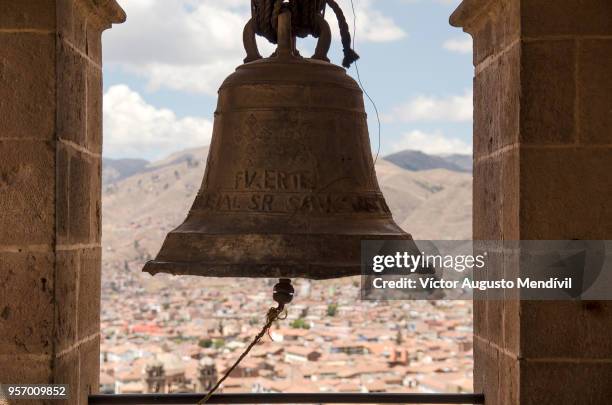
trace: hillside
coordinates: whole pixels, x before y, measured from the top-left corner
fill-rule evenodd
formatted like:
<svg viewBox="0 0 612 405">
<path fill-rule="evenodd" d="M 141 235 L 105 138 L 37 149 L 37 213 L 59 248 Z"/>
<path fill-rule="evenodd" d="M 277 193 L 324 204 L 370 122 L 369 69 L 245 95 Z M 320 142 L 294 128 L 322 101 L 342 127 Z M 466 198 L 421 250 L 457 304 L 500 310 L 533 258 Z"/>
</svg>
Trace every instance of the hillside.
<svg viewBox="0 0 612 405">
<path fill-rule="evenodd" d="M 156 255 L 166 233 L 182 222 L 200 186 L 204 171 L 207 148 L 200 148 L 175 153 L 160 161 L 148 163 L 126 178 L 106 183 L 103 190 L 103 230 L 104 268 L 123 267 L 129 261 L 138 266 L 147 258 Z M 416 239 L 469 239 L 471 235 L 471 174 L 441 169 L 414 171 L 406 170 L 386 160 L 379 159 L 376 168 L 381 187 L 396 221 L 400 225 Z"/>
<path fill-rule="evenodd" d="M 102 180 L 103 184 L 107 184 L 117 182 L 140 172 L 150 163 L 146 160 L 142 159 L 119 159 L 103 158 L 103 165 Z"/>
<path fill-rule="evenodd" d="M 430 155 L 419 151 L 411 150 L 405 150 L 386 156 L 384 159 L 395 164 L 404 169 L 412 171 L 423 171 L 437 169 L 445 169 L 450 171 L 463 172 L 472 172 L 472 156 L 459 154 L 443 155 Z"/>
</svg>

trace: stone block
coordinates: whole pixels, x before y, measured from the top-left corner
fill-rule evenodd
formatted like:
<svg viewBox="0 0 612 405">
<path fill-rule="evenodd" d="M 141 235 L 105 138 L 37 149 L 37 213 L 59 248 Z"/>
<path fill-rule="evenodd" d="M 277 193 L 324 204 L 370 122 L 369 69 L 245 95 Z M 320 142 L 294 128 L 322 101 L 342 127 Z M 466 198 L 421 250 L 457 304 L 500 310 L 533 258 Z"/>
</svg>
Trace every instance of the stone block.
<svg viewBox="0 0 612 405">
<path fill-rule="evenodd" d="M 517 299 L 507 299 L 503 301 L 504 306 L 503 309 L 503 334 L 504 338 L 503 343 L 503 348 L 510 354 L 514 356 L 519 356 L 521 352 L 520 340 L 521 336 L 520 317 L 520 306 L 521 302 Z"/>
<path fill-rule="evenodd" d="M 55 331 L 56 347 L 56 352 L 61 352 L 68 349 L 76 342 L 77 324 L 77 292 L 78 276 L 80 264 L 80 255 L 78 250 L 68 250 L 66 251 L 59 251 L 56 256 L 56 279 L 55 283 L 56 293 L 56 303 L 55 307 L 56 323 Z"/>
<path fill-rule="evenodd" d="M 103 100 L 102 73 L 96 66 L 89 64 L 87 67 L 87 149 L 93 153 L 100 154 L 102 150 L 102 134 L 103 112 L 102 102 Z"/>
<path fill-rule="evenodd" d="M 70 219 L 69 212 L 69 204 L 70 192 L 69 183 L 71 154 L 72 149 L 60 143 L 57 146 L 57 161 L 56 180 L 57 184 L 56 191 L 56 236 L 58 245 L 65 245 L 69 244 L 69 223 Z"/>
<path fill-rule="evenodd" d="M 474 369 L 473 386 L 475 392 L 484 393 L 485 387 L 485 367 L 482 366 L 487 363 L 486 362 L 488 351 L 488 346 L 485 340 L 479 339 L 476 335 L 473 342 L 473 350 L 474 364 L 478 364 L 480 366 Z"/>
<path fill-rule="evenodd" d="M 95 14 L 90 14 L 87 20 L 87 28 L 86 26 L 87 34 L 86 38 L 87 42 L 87 54 L 98 66 L 102 66 L 102 33 L 107 27 L 102 20 L 98 18 Z"/>
<path fill-rule="evenodd" d="M 520 380 L 519 365 L 520 364 L 518 359 L 506 353 L 498 353 L 498 359 L 497 368 L 499 375 L 499 383 L 497 396 L 494 400 L 503 405 L 519 405 Z M 494 403 L 493 401 L 489 402 L 487 398 L 487 404 Z"/>
<path fill-rule="evenodd" d="M 80 260 L 80 269 L 78 281 L 78 290 L 79 294 L 78 299 L 78 341 L 100 332 L 100 300 L 101 278 L 100 267 L 101 269 L 101 248 L 82 250 Z"/>
<path fill-rule="evenodd" d="M 4 1 L 0 2 L 0 14 L 2 18 L 0 21 L 0 29 L 8 30 L 13 29 L 55 30 L 55 19 L 56 13 L 54 1 L 44 0 L 20 0 L 18 1 Z"/>
<path fill-rule="evenodd" d="M 504 302 L 500 299 L 493 298 L 488 300 L 487 305 L 487 339 L 498 347 L 504 347 Z"/>
<path fill-rule="evenodd" d="M 69 144 L 58 144 L 58 176 L 57 199 L 57 226 L 58 242 L 63 245 L 78 243 L 85 244 L 100 242 L 101 214 L 101 167 L 100 158 L 76 150 Z"/>
<path fill-rule="evenodd" d="M 81 0 L 56 0 L 57 6 L 57 19 L 58 33 L 61 39 L 69 43 L 81 52 L 86 53 L 87 35 L 87 26 L 86 22 L 89 11 L 85 1 Z"/>
<path fill-rule="evenodd" d="M 575 0 L 569 1 L 547 0 L 521 0 L 521 13 L 522 17 L 521 24 L 524 35 L 528 37 L 540 37 L 566 35 L 612 35 L 612 3 L 608 0 Z"/>
<path fill-rule="evenodd" d="M 474 335 L 484 338 L 486 338 L 487 328 L 487 302 L 483 294 L 475 291 L 474 296 L 475 298 L 473 302 L 473 331 Z"/>
<path fill-rule="evenodd" d="M 42 358 L 33 358 L 31 356 L 20 354 L 0 354 L 0 364 L 3 364 L 0 368 L 0 380 L 4 384 L 47 384 L 52 382 L 52 371 L 51 367 L 52 363 L 50 359 Z M 20 401 L 16 403 L 21 404 L 26 401 Z M 27 367 L 23 366 L 27 363 Z"/>
<path fill-rule="evenodd" d="M 576 141 L 576 130 L 574 109 L 576 100 L 575 87 L 575 63 L 576 59 L 575 44 L 574 40 L 555 40 L 553 41 L 534 41 L 524 42 L 522 50 L 521 73 L 522 84 L 521 95 L 522 104 L 521 109 L 521 120 L 520 139 L 523 144 L 570 144 Z"/>
<path fill-rule="evenodd" d="M 520 0 L 504 0 L 500 1 L 488 2 L 486 6 L 486 12 L 481 14 L 466 27 L 466 31 L 472 34 L 474 39 L 474 58 L 473 60 L 475 67 L 489 57 L 495 57 L 506 50 L 507 47 L 519 38 L 520 30 L 520 19 L 519 6 Z"/>
<path fill-rule="evenodd" d="M 520 356 L 520 338 L 521 334 L 520 321 L 520 307 L 521 303 L 519 290 L 504 290 L 503 321 L 503 348 L 509 353 L 516 357 Z M 519 264 L 520 255 L 507 251 L 504 255 L 504 277 L 508 280 L 515 280 L 520 274 L 520 268 Z"/>
<path fill-rule="evenodd" d="M 521 32 L 521 0 L 504 0 L 496 2 L 498 8 L 496 11 L 499 16 L 498 18 L 499 24 L 496 25 L 497 35 L 497 45 L 496 49 L 500 52 L 507 49 L 507 47 L 515 42 L 520 38 Z"/>
<path fill-rule="evenodd" d="M 486 59 L 494 54 L 495 47 L 494 36 L 494 23 L 490 18 L 485 20 L 479 20 L 477 24 L 470 28 L 468 32 L 473 33 L 473 64 L 476 66 Z"/>
<path fill-rule="evenodd" d="M 79 352 L 78 347 L 72 350 L 61 355 L 61 356 L 54 359 L 54 369 L 53 384 L 67 384 L 69 391 L 69 399 L 61 402 L 64 405 L 75 405 L 79 404 Z"/>
<path fill-rule="evenodd" d="M 564 301 L 523 301 L 520 308 L 521 318 L 521 331 L 522 355 L 527 358 L 612 359 L 612 340 L 609 333 L 609 327 L 612 323 L 612 301 L 586 301 L 582 302 Z"/>
<path fill-rule="evenodd" d="M 520 383 L 519 362 L 515 357 L 499 351 L 496 347 L 492 346 L 486 341 L 474 339 L 474 362 L 477 366 L 474 370 L 474 392 L 484 393 L 487 405 L 517 405 L 519 388 Z"/>
<path fill-rule="evenodd" d="M 581 40 L 579 45 L 578 66 L 578 92 L 580 143 L 592 145 L 597 144 L 612 144 L 612 74 L 612 36 L 608 39 L 601 39 Z"/>
<path fill-rule="evenodd" d="M 474 363 L 479 365 L 474 370 L 474 392 L 484 393 L 487 405 L 499 405 L 499 385 L 505 383 L 500 380 L 500 374 L 499 370 L 501 354 L 485 340 L 474 339 Z"/>
<path fill-rule="evenodd" d="M 82 146 L 86 146 L 86 107 L 87 109 L 86 88 L 87 84 L 86 73 L 87 61 L 72 48 L 63 41 L 58 41 L 57 54 L 57 68 L 58 72 L 57 89 L 57 134 L 58 138 L 70 141 Z"/>
<path fill-rule="evenodd" d="M 488 334 L 487 317 L 487 292 L 476 289 L 473 292 L 473 305 L 472 309 L 473 313 L 473 334 L 482 338 L 488 339 L 487 332 Z M 473 273 L 473 279 L 477 281 L 487 280 L 488 274 L 488 270 L 486 266 L 478 271 Z M 474 254 L 482 254 L 487 248 L 478 246 L 474 249 L 478 249 Z"/>
<path fill-rule="evenodd" d="M 610 202 L 609 192 L 612 188 L 612 148 L 554 148 L 548 149 L 526 148 L 521 150 L 520 177 L 520 203 L 521 239 L 526 240 L 606 240 L 610 239 L 612 226 L 612 206 Z"/>
<path fill-rule="evenodd" d="M 517 143 L 519 139 L 520 126 L 521 94 L 521 47 L 520 43 L 516 43 L 499 58 L 499 62 L 494 66 L 499 70 L 496 74 L 494 79 L 500 93 L 498 98 L 499 102 L 499 114 L 498 123 L 500 126 L 497 139 L 493 139 L 493 150 L 497 150 Z"/>
<path fill-rule="evenodd" d="M 52 349 L 54 302 L 53 258 L 51 253 L 15 253 L 1 252 L 0 257 L 0 356 L 23 354 L 51 355 Z M 1 380 L 4 384 L 7 380 Z"/>
<path fill-rule="evenodd" d="M 501 178 L 501 164 L 499 158 L 492 158 L 483 161 L 477 162 L 474 168 L 474 182 L 473 189 L 474 195 L 473 218 L 473 236 L 475 240 L 500 240 L 502 235 L 501 224 L 501 202 L 502 194 L 500 178 Z"/>
<path fill-rule="evenodd" d="M 10 230 L 10 232 L 0 232 L 0 244 L 8 245 L 51 244 L 54 239 L 54 205 L 55 153 L 50 143 L 33 140 L 0 140 L 0 155 L 2 159 L 0 166 L 0 211 L 4 213 L 0 217 L 0 229 Z"/>
<path fill-rule="evenodd" d="M 475 106 L 474 117 L 474 152 L 476 157 L 488 155 L 518 141 L 520 113 L 520 44 L 517 43 L 482 70 L 477 72 L 474 82 L 474 102 Z"/>
<path fill-rule="evenodd" d="M 91 226 L 90 241 L 97 244 L 101 244 L 102 228 L 102 158 L 91 158 L 92 168 L 92 173 L 90 194 L 91 208 Z"/>
<path fill-rule="evenodd" d="M 515 240 L 520 240 L 519 205 L 520 186 L 519 177 L 520 157 L 518 147 L 504 153 L 500 157 L 501 172 L 500 177 L 501 191 L 502 195 L 500 198 L 500 209 L 501 217 L 498 219 L 500 223 L 501 231 L 504 240 L 508 241 Z"/>
<path fill-rule="evenodd" d="M 490 154 L 496 150 L 496 145 L 500 137 L 500 112 L 501 108 L 500 89 L 498 79 L 500 72 L 499 63 L 495 62 L 490 65 L 485 69 L 477 73 L 474 79 L 474 155 L 476 159 Z"/>
<path fill-rule="evenodd" d="M 97 175 L 90 156 L 80 152 L 72 152 L 70 158 L 68 192 L 69 201 L 68 205 L 69 239 L 71 243 L 91 243 L 91 238 L 92 216 L 95 211 L 95 207 L 93 207 L 92 194 L 93 180 Z"/>
<path fill-rule="evenodd" d="M 17 33 L 0 32 L 0 48 L 2 52 L 0 59 L 0 77 L 2 81 L 0 88 L 0 138 L 38 138 L 44 140 L 51 140 L 54 134 L 55 116 L 55 38 L 53 34 Z M 10 1 L 1 2 L 0 7 L 17 9 L 20 2 Z M 1 9 L 0 14 L 4 22 L 4 16 Z"/>
<path fill-rule="evenodd" d="M 497 291 L 493 289 L 486 291 L 487 299 L 487 318 L 486 339 L 495 345 L 503 347 L 504 318 L 503 317 L 503 291 Z M 489 249 L 487 256 L 486 263 L 487 280 L 498 280 L 502 279 L 504 274 L 503 263 L 503 252 L 499 251 L 493 251 L 498 249 L 497 248 Z"/>
<path fill-rule="evenodd" d="M 75 0 L 56 0 L 56 6 L 57 32 L 61 40 L 69 40 L 73 37 L 74 28 L 73 30 L 74 21 L 74 4 Z"/>
<path fill-rule="evenodd" d="M 572 362 L 534 362 L 527 360 L 520 363 L 521 384 L 519 392 L 521 405 L 562 404 L 608 404 L 612 395 L 612 363 Z"/>
<path fill-rule="evenodd" d="M 83 343 L 79 348 L 79 404 L 87 404 L 87 396 L 99 392 L 100 356 L 100 338 L 96 336 L 96 338 Z"/>
</svg>

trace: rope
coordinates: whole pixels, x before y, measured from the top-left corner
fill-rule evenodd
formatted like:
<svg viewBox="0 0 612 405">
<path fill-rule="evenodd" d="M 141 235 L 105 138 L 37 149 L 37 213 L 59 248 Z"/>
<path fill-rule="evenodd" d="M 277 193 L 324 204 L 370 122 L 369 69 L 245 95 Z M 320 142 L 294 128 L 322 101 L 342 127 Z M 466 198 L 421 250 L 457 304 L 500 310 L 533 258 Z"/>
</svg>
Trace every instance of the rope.
<svg viewBox="0 0 612 405">
<path fill-rule="evenodd" d="M 252 18 L 254 22 L 254 27 L 255 31 L 258 35 L 262 36 L 272 43 L 277 44 L 277 33 L 274 27 L 273 21 L 274 10 L 277 4 L 282 4 L 282 0 L 252 0 Z"/>
<path fill-rule="evenodd" d="M 221 385 L 248 354 L 255 345 L 262 339 L 264 335 L 269 334 L 269 329 L 276 320 L 281 319 L 280 316 L 284 310 L 284 304 L 279 304 L 278 308 L 270 308 L 266 316 L 266 323 L 259 333 L 254 338 L 247 348 L 245 350 L 238 358 L 235 362 L 224 374 L 210 390 L 204 398 L 197 403 L 199 405 L 205 404 Z"/>
<path fill-rule="evenodd" d="M 342 10 L 338 4 L 335 0 L 326 0 L 328 5 L 330 6 L 336 15 L 339 25 L 340 32 L 341 36 L 341 40 L 343 47 L 344 58 L 342 64 L 345 68 L 349 68 L 351 64 L 359 59 L 359 55 L 351 48 L 351 36 L 348 24 Z"/>
<path fill-rule="evenodd" d="M 287 7 L 292 13 L 292 29 L 295 36 L 304 37 L 311 35 L 318 39 L 320 32 L 320 28 L 317 22 L 317 16 L 324 16 L 325 12 L 325 6 L 328 5 L 334 12 L 338 21 L 343 49 L 344 57 L 342 64 L 345 68 L 349 68 L 352 63 L 359 59 L 359 55 L 351 48 L 351 33 L 345 16 L 341 8 L 335 0 L 285 0 L 252 0 L 252 18 L 256 34 L 262 36 L 275 45 L 278 40 L 277 34 L 278 16 L 282 11 L 283 7 Z"/>
</svg>

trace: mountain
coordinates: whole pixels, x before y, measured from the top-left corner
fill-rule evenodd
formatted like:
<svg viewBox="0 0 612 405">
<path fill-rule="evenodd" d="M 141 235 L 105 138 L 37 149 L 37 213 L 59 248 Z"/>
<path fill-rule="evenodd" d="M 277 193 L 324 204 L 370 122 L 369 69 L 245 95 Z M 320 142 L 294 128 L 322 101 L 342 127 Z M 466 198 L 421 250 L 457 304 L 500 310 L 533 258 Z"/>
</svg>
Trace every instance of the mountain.
<svg viewBox="0 0 612 405">
<path fill-rule="evenodd" d="M 406 150 L 386 156 L 384 159 L 395 164 L 400 167 L 412 171 L 420 171 L 436 169 L 445 169 L 450 171 L 463 172 L 472 172 L 472 155 L 453 154 L 449 155 L 431 155 L 418 151 L 410 150 Z"/>
<path fill-rule="evenodd" d="M 200 159 L 203 149 L 193 149 L 172 154 L 160 161 L 152 162 L 142 159 L 119 159 L 103 158 L 103 173 L 102 171 L 103 184 L 115 183 L 119 181 L 139 173 L 144 173 L 157 170 L 164 166 L 170 166 L 179 164 L 185 162 L 189 165 L 198 165 L 197 159 Z"/>
<path fill-rule="evenodd" d="M 461 168 L 466 172 L 472 172 L 473 168 L 473 155 L 457 154 L 451 154 L 449 155 L 441 155 L 442 158 L 448 162 L 456 165 Z"/>
<path fill-rule="evenodd" d="M 377 162 L 376 171 L 381 189 L 393 214 L 395 221 L 416 240 L 460 240 L 471 239 L 472 205 L 472 176 L 468 173 L 439 169 L 416 171 L 409 171 L 383 159 Z"/>
<path fill-rule="evenodd" d="M 103 158 L 103 165 L 102 180 L 104 185 L 112 182 L 116 182 L 133 175 L 143 170 L 149 163 L 147 160 L 139 159 L 119 159 Z"/>
</svg>

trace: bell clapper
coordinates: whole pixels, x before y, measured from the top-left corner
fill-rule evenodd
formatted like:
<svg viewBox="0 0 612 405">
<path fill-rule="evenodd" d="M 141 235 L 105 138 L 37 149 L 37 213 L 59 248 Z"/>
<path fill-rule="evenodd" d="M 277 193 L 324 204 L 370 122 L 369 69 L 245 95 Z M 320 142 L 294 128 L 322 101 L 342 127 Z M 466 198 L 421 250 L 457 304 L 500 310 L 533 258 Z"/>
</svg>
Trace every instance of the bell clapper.
<svg viewBox="0 0 612 405">
<path fill-rule="evenodd" d="M 205 404 L 226 379 L 248 354 L 251 350 L 261 339 L 264 335 L 269 333 L 269 329 L 276 320 L 281 319 L 280 316 L 285 310 L 285 306 L 291 302 L 295 292 L 290 279 L 283 278 L 273 287 L 273 298 L 278 304 L 277 308 L 271 306 L 266 316 L 266 323 L 259 333 L 255 337 L 249 345 L 236 361 L 224 374 L 210 390 L 204 398 L 198 402 L 198 405 Z"/>
<path fill-rule="evenodd" d="M 282 312 L 286 304 L 288 304 L 292 301 L 295 291 L 291 283 L 291 279 L 282 278 L 284 279 L 279 279 L 279 283 L 274 286 L 273 293 L 273 299 L 279 304 L 277 309 Z"/>
</svg>

